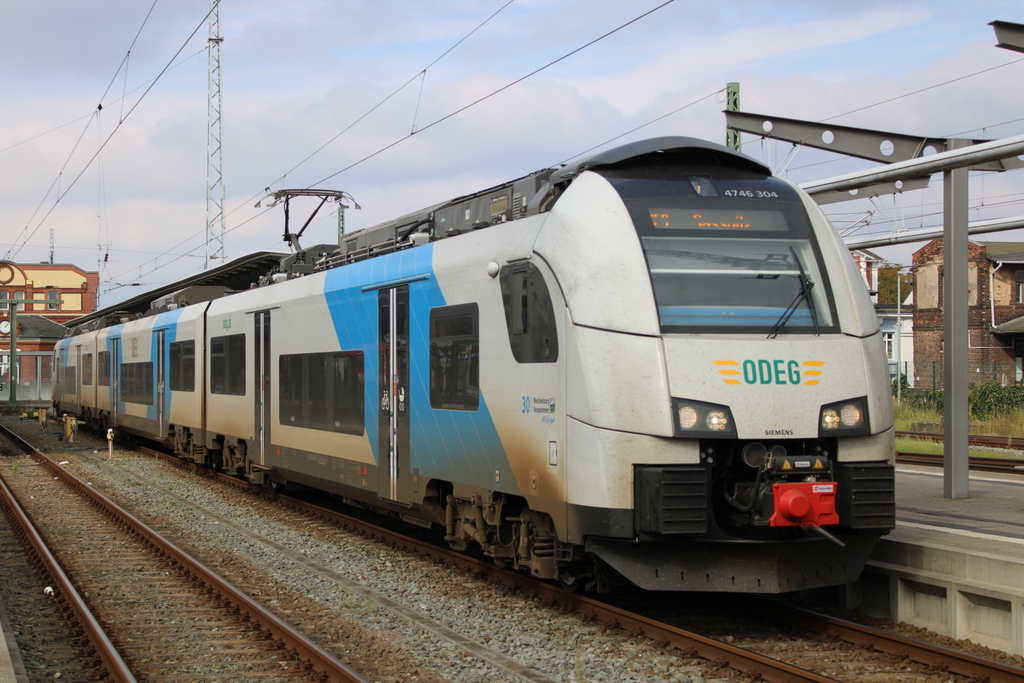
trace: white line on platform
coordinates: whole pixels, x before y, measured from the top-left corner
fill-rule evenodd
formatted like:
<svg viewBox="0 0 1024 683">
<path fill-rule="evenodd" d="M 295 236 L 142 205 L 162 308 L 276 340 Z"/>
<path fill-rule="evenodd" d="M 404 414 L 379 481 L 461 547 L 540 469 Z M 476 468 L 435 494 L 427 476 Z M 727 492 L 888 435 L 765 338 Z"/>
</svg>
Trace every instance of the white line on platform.
<svg viewBox="0 0 1024 683">
<path fill-rule="evenodd" d="M 990 482 L 1003 484 L 1024 485 L 1024 481 L 1021 481 L 1019 475 L 1008 474 L 1009 478 L 998 478 L 971 473 L 969 477 L 970 481 L 985 482 Z M 943 478 L 944 472 L 925 471 L 900 468 L 896 468 L 896 473 L 936 478 Z"/>
<path fill-rule="evenodd" d="M 1013 543 L 1021 545 L 1024 545 L 1024 539 L 1020 539 L 1001 535 L 994 533 L 989 534 L 966 530 L 933 525 L 924 524 L 913 522 L 897 521 L 897 526 L 913 528 L 931 531 L 938 531 L 951 534 L 992 541 Z"/>
</svg>

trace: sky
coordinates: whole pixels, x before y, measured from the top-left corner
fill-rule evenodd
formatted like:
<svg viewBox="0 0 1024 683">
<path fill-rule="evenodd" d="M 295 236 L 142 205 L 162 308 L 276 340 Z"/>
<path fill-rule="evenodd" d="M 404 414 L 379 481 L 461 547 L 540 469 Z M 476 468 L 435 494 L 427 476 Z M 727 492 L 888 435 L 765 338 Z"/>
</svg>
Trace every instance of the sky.
<svg viewBox="0 0 1024 683">
<path fill-rule="evenodd" d="M 742 111 L 923 136 L 995 139 L 1024 134 L 1024 55 L 994 47 L 993 19 L 1024 23 L 1024 6 L 1018 0 L 822 2 L 818 0 L 720 0 L 714 3 L 655 0 L 374 0 L 222 1 L 220 9 L 226 261 L 260 250 L 288 251 L 283 239 L 283 207 L 254 206 L 270 190 L 314 187 L 348 192 L 362 208 L 344 212 L 348 232 L 617 145 L 649 137 L 681 135 L 725 142 L 725 84 L 740 82 Z M 209 0 L 35 0 L 6 6 L 0 60 L 5 92 L 0 112 L 0 260 L 43 262 L 54 261 L 101 273 L 100 308 L 202 271 L 206 265 Z M 838 229 L 863 220 L 858 236 L 941 226 L 941 181 L 937 176 L 928 190 L 825 207 Z M 873 163 L 791 145 L 743 134 L 744 151 L 798 184 L 871 167 Z M 1024 215 L 1023 171 L 971 175 L 971 221 Z M 337 242 L 337 206 L 328 204 L 304 232 L 303 245 Z M 920 244 L 875 249 L 892 262 L 907 263 Z M 305 220 L 316 200 L 293 200 L 291 220 Z M 982 239 L 1024 242 L 1024 232 L 1014 231 Z"/>
</svg>

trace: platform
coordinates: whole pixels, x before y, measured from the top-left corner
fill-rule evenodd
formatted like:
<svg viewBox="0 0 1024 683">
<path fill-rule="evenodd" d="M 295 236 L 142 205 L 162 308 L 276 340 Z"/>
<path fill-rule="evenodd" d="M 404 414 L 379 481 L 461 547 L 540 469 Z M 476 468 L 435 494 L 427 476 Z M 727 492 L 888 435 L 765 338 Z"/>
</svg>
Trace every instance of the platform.
<svg viewBox="0 0 1024 683">
<path fill-rule="evenodd" d="M 0 683 L 27 683 L 28 679 L 20 655 L 7 615 L 2 602 L 0 602 Z"/>
<path fill-rule="evenodd" d="M 868 612 L 1019 655 L 1024 655 L 1024 476 L 971 472 L 968 499 L 954 500 L 943 498 L 943 474 L 940 468 L 896 466 L 897 528 L 879 542 L 860 581 L 848 588 L 847 605 Z"/>
</svg>

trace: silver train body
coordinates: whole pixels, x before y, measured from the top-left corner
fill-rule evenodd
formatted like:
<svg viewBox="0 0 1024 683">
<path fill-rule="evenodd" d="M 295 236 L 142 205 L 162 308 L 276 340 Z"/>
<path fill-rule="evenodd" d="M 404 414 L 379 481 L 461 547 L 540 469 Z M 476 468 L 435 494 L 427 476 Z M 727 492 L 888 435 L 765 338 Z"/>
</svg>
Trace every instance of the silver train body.
<svg viewBox="0 0 1024 683">
<path fill-rule="evenodd" d="M 892 405 L 877 317 L 848 251 L 811 198 L 758 163 L 719 145 L 687 138 L 659 138 L 621 147 L 561 169 L 551 169 L 353 234 L 342 244 L 298 252 L 255 288 L 96 329 L 79 326 L 55 350 L 55 409 L 173 446 L 177 454 L 276 488 L 289 481 L 312 486 L 415 523 L 441 528 L 451 546 L 477 550 L 499 562 L 569 586 L 606 590 L 625 580 L 647 589 L 773 593 L 840 584 L 857 578 L 875 541 L 894 526 Z"/>
</svg>

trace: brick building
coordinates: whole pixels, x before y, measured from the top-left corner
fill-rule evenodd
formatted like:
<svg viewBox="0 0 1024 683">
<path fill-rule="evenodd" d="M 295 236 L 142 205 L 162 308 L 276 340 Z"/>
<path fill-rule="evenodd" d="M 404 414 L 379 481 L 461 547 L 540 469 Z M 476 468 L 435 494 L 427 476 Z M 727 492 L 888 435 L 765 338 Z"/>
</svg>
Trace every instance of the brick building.
<svg viewBox="0 0 1024 683">
<path fill-rule="evenodd" d="M 1022 382 L 1022 359 L 1024 355 L 1024 243 L 970 241 L 968 255 L 968 359 L 970 383 L 999 382 L 1003 384 Z M 915 282 L 913 315 L 915 375 L 915 385 L 923 389 L 941 388 L 943 379 L 943 244 L 940 238 L 929 243 L 913 255 Z"/>
<path fill-rule="evenodd" d="M 96 310 L 99 281 L 99 273 L 84 271 L 76 266 L 61 264 L 18 264 L 0 260 L 0 298 L 43 299 L 41 303 L 27 304 L 18 304 L 17 313 L 41 315 L 55 322 L 64 323 Z M 7 318 L 10 313 L 9 304 L 0 303 L 0 317 Z"/>
<path fill-rule="evenodd" d="M 73 265 L 55 264 L 19 264 L 0 260 L 0 299 L 33 299 L 39 302 L 15 304 L 0 301 L 0 375 L 6 390 L 11 374 L 10 351 L 12 312 L 16 313 L 20 373 L 14 373 L 19 381 L 18 396 L 20 400 L 37 400 L 47 393 L 50 379 L 50 355 L 56 343 L 65 333 L 64 323 L 96 310 L 99 281 L 98 273 L 85 271 Z M 7 396 L 8 391 L 4 390 L 0 392 L 0 401 Z"/>
</svg>

